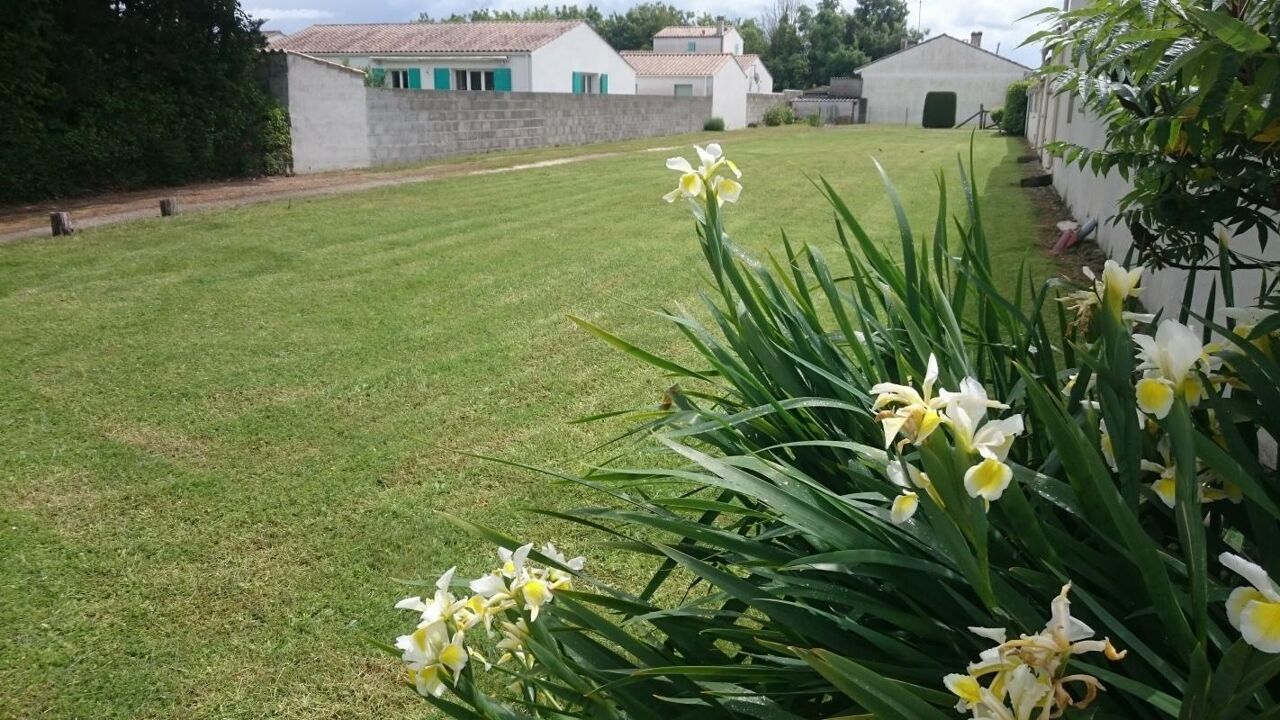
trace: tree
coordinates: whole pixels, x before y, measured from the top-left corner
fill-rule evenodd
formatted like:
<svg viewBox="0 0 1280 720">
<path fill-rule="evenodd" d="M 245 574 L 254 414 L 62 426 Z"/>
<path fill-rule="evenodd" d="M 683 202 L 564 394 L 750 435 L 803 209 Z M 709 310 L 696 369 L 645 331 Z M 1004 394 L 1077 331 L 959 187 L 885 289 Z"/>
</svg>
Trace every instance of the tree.
<svg viewBox="0 0 1280 720">
<path fill-rule="evenodd" d="M 845 40 L 847 26 L 852 20 L 844 11 L 838 0 L 820 0 L 817 11 L 808 24 L 807 35 L 809 66 L 809 85 L 820 85 L 828 83 L 832 77 L 851 75 L 855 69 L 867 61 L 867 56 L 858 49 L 847 44 Z"/>
<path fill-rule="evenodd" d="M 808 59 L 803 40 L 790 16 L 784 13 L 777 21 L 777 25 L 770 38 L 769 50 L 764 60 L 774 79 L 775 90 L 790 88 L 802 88 L 808 86 L 810 76 Z"/>
<path fill-rule="evenodd" d="M 641 3 L 628 9 L 625 14 L 612 13 L 605 22 L 600 34 L 616 49 L 652 49 L 652 36 L 665 27 L 691 24 L 693 17 L 692 13 L 669 4 L 657 2 Z"/>
<path fill-rule="evenodd" d="M 735 20 L 733 24 L 743 39 L 743 53 L 762 55 L 768 51 L 768 40 L 758 21 L 752 18 Z"/>
<path fill-rule="evenodd" d="M 1264 247 L 1269 234 L 1280 230 L 1280 108 L 1275 96 L 1280 85 L 1280 5 L 1274 2 L 1217 2 L 1212 4 L 1152 3 L 1141 0 L 1099 0 L 1084 12 L 1045 11 L 1049 29 L 1033 34 L 1026 42 L 1043 41 L 1057 62 L 1041 69 L 1056 92 L 1076 93 L 1105 127 L 1106 141 L 1101 150 L 1059 141 L 1048 146 L 1051 153 L 1100 175 L 1114 170 L 1132 181 L 1134 189 L 1121 200 L 1117 219 L 1130 227 L 1142 261 L 1154 267 L 1216 266 L 1224 260 L 1237 266 L 1275 266 L 1234 252 L 1218 234 L 1222 226 L 1237 234 L 1256 229 Z"/>
<path fill-rule="evenodd" d="M 906 0 L 859 0 L 853 14 L 846 41 L 863 52 L 871 61 L 900 50 L 901 39 L 919 41 L 923 33 L 909 29 L 907 22 L 910 13 Z"/>
</svg>

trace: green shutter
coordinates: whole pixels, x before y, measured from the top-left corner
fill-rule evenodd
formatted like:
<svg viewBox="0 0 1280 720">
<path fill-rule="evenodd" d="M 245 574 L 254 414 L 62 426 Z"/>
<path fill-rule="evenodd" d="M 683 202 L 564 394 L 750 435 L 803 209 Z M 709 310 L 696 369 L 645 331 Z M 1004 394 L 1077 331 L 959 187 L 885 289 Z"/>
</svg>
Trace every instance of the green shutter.
<svg viewBox="0 0 1280 720">
<path fill-rule="evenodd" d="M 578 72 L 572 72 L 572 90 L 573 94 L 583 94 L 584 90 L 584 78 L 582 73 Z"/>
<path fill-rule="evenodd" d="M 689 41 L 687 44 L 687 52 L 696 52 L 697 48 L 696 41 Z"/>
<path fill-rule="evenodd" d="M 434 68 L 434 80 L 433 87 L 437 90 L 450 90 L 450 81 L 451 71 L 447 68 Z"/>
<path fill-rule="evenodd" d="M 408 70 L 408 85 L 409 89 L 422 89 L 422 85 L 421 70 L 418 68 L 412 68 Z"/>
<path fill-rule="evenodd" d="M 494 90 L 500 92 L 510 92 L 512 89 L 512 77 L 510 68 L 499 68 L 494 70 Z"/>
<path fill-rule="evenodd" d="M 600 79 L 600 94 L 605 95 L 609 94 L 609 86 L 608 79 L 609 79 L 607 74 L 601 74 Z"/>
</svg>

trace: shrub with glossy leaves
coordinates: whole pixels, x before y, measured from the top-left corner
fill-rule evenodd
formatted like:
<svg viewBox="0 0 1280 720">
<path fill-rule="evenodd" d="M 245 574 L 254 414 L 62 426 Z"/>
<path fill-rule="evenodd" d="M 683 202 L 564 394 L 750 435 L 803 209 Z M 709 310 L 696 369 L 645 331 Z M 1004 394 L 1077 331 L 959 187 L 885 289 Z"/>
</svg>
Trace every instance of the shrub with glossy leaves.
<svg viewBox="0 0 1280 720">
<path fill-rule="evenodd" d="M 789 104 L 777 104 L 767 108 L 763 115 L 763 121 L 766 126 L 776 126 L 793 124 L 796 119 L 794 112 Z"/>
</svg>

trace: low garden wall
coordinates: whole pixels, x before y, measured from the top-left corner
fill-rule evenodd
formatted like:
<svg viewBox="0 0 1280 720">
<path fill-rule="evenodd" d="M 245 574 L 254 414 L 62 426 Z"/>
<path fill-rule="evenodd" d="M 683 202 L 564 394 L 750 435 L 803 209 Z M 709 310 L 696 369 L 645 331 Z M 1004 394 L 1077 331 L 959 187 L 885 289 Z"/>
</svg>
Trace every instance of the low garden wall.
<svg viewBox="0 0 1280 720">
<path fill-rule="evenodd" d="M 289 111 L 295 173 L 307 173 L 414 163 L 455 155 L 562 145 L 576 145 L 700 131 L 712 113 L 710 97 L 681 98 L 644 95 L 577 95 L 553 93 L 474 93 L 365 87 L 362 72 L 300 54 L 276 52 L 269 57 L 266 86 Z"/>
<path fill-rule="evenodd" d="M 771 106 L 788 102 L 790 96 L 785 93 L 752 93 L 747 95 L 746 123 L 751 124 L 761 124 L 764 113 Z"/>
</svg>

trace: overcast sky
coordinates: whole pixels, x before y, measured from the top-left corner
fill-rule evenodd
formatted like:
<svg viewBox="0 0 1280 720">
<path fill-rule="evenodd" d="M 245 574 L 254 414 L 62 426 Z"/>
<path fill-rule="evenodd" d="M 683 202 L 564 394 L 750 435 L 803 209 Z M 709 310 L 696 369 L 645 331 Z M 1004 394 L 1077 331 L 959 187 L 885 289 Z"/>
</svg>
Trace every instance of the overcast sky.
<svg viewBox="0 0 1280 720">
<path fill-rule="evenodd" d="M 573 4 L 573 0 L 383 0 L 243 0 L 243 6 L 251 16 L 267 20 L 265 28 L 291 32 L 314 23 L 393 22 L 414 20 L 424 10 L 436 18 L 481 8 L 516 9 L 541 5 Z M 984 31 L 983 47 L 1009 57 L 1033 67 L 1040 63 L 1035 48 L 1016 48 L 1035 28 L 1034 23 L 1018 19 L 1048 4 L 1050 0 L 922 0 L 908 0 L 912 13 L 911 24 L 918 22 L 933 35 L 944 33 L 966 40 L 974 29 Z M 755 16 L 772 3 L 768 0 L 667 0 L 673 4 L 699 12 L 706 11 L 714 15 L 739 16 Z M 640 0 L 596 0 L 595 4 L 606 14 L 624 10 Z M 853 7 L 853 0 L 845 0 L 845 7 Z M 579 6 L 590 4 L 590 0 L 581 0 Z M 917 10 L 922 4 L 922 11 L 917 18 Z"/>
</svg>

